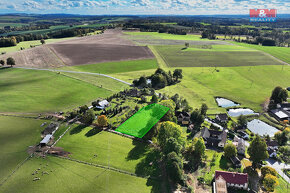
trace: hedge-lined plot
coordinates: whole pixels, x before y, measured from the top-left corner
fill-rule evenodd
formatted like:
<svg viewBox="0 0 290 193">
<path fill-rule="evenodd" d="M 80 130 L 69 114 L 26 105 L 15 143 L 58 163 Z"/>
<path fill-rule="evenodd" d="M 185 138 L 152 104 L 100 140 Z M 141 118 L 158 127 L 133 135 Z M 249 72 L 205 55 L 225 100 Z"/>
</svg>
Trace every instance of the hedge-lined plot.
<svg viewBox="0 0 290 193">
<path fill-rule="evenodd" d="M 169 108 L 162 105 L 156 104 L 155 103 L 144 107 L 136 113 L 119 127 L 115 130 L 124 134 L 130 135 L 135 137 L 142 138 L 167 112 Z"/>
</svg>

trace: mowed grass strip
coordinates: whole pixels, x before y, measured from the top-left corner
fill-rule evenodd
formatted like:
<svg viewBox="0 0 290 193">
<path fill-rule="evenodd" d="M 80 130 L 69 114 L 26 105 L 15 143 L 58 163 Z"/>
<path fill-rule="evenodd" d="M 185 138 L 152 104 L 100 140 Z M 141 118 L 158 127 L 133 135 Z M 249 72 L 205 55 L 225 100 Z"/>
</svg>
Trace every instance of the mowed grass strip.
<svg viewBox="0 0 290 193">
<path fill-rule="evenodd" d="M 153 32 L 124 32 L 125 34 L 133 36 L 145 36 L 143 37 L 148 36 L 151 38 L 169 39 L 172 40 L 194 40 L 215 41 L 217 40 L 213 40 L 203 39 L 202 40 L 201 35 L 179 35 L 163 33 Z"/>
<path fill-rule="evenodd" d="M 56 146 L 63 147 L 65 151 L 67 151 L 71 153 L 70 157 L 76 159 L 88 162 L 112 167 L 130 172 L 135 173 L 138 164 L 144 157 L 149 149 L 147 145 L 142 143 L 134 144 L 133 140 L 119 135 L 89 127 L 80 126 L 73 126 L 70 131 L 58 142 Z"/>
<path fill-rule="evenodd" d="M 150 193 L 153 185 L 147 185 L 147 179 L 137 177 L 128 175 L 113 171 L 95 167 L 55 157 L 48 156 L 44 159 L 35 157 L 29 160 L 0 188 L 0 193 L 13 193 L 17 192 L 26 193 L 38 193 L 36 192 L 49 193 L 55 192 L 68 193 L 93 192 L 127 193 Z M 41 178 L 37 182 L 32 180 L 37 177 Z M 32 175 L 38 168 L 38 174 Z M 45 174 L 41 175 L 43 171 Z"/>
<path fill-rule="evenodd" d="M 29 155 L 27 152 L 29 146 L 34 145 L 39 143 L 41 139 L 40 132 L 44 129 L 39 126 L 45 121 L 25 118 L 14 117 L 8 116 L 0 116 L 0 182 L 12 172 L 16 167 L 20 163 Z"/>
<path fill-rule="evenodd" d="M 0 102 L 0 112 L 29 112 L 33 113 L 48 112 L 54 112 L 60 110 L 65 111 L 63 110 L 74 108 L 82 104 L 87 103 L 99 97 L 106 97 L 112 94 L 112 92 L 108 90 L 100 88 L 86 82 L 65 76 L 64 75 L 46 71 L 27 70 L 21 69 L 13 69 L 0 69 L 0 86 L 1 90 L 0 95 L 2 99 Z"/>
<path fill-rule="evenodd" d="M 290 48 L 288 47 L 283 47 L 269 46 L 265 46 L 250 44 L 235 42 L 231 42 L 236 44 L 240 46 L 241 46 L 258 50 L 265 52 L 289 64 L 290 64 Z"/>
<path fill-rule="evenodd" d="M 137 71 L 150 69 L 154 69 L 158 67 L 157 61 L 154 59 L 146 59 L 142 60 L 131 60 L 127 61 L 109 62 L 95 64 L 81 65 L 65 67 L 64 67 L 60 69 L 88 72 L 98 73 L 109 74 L 119 73 L 124 72 Z"/>
<path fill-rule="evenodd" d="M 160 120 L 169 109 L 169 108 L 155 103 L 144 107 L 136 113 L 125 122 L 119 127 L 116 130 L 116 131 L 129 135 L 136 137 L 141 138 Z"/>
<path fill-rule="evenodd" d="M 269 65 L 279 65 L 283 63 L 281 63 L 262 52 L 259 52 L 251 50 L 243 50 L 242 48 L 238 48 L 242 50 L 237 50 L 237 47 L 233 46 L 233 50 L 231 45 L 224 45 L 219 49 L 216 45 L 213 50 L 211 49 L 206 50 L 201 48 L 199 49 L 189 48 L 193 50 L 184 51 L 184 46 L 178 45 L 170 45 L 165 46 L 154 46 L 154 47 L 165 61 L 170 67 L 211 67 L 222 66 L 226 67 L 241 66 L 246 66 Z M 217 50 L 222 50 L 218 52 Z"/>
</svg>

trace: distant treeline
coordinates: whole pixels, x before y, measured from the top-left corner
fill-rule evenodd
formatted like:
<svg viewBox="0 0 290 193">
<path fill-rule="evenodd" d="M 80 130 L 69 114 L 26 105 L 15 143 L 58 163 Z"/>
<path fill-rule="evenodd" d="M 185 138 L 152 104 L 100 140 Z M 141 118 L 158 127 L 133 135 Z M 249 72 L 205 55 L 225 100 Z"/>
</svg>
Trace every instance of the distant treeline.
<svg viewBox="0 0 290 193">
<path fill-rule="evenodd" d="M 156 24 L 138 24 L 130 23 L 126 23 L 123 25 L 123 29 L 138 28 L 139 28 L 141 32 L 154 32 L 165 33 L 181 35 L 186 35 L 187 33 L 188 32 L 184 29 L 179 29 L 174 27 L 166 26 L 168 25 Z"/>
<path fill-rule="evenodd" d="M 17 44 L 18 43 L 24 41 L 29 41 L 46 39 L 53 38 L 62 38 L 69 37 L 82 36 L 89 33 L 93 32 L 99 29 L 103 31 L 105 29 L 102 27 L 98 27 L 100 28 L 79 28 L 60 30 L 58 31 L 45 34 L 26 34 L 8 37 L 6 37 L 0 38 L 0 47 L 7 47 L 16 46 Z"/>
</svg>

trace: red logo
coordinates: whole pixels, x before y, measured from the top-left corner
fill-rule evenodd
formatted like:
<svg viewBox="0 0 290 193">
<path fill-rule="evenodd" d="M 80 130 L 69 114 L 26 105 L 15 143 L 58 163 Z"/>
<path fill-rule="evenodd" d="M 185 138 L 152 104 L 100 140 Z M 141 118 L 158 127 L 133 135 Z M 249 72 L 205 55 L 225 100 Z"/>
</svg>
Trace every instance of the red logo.
<svg viewBox="0 0 290 193">
<path fill-rule="evenodd" d="M 250 17 L 261 18 L 270 18 L 268 17 L 276 18 L 277 12 L 277 10 L 275 9 L 250 9 Z"/>
</svg>

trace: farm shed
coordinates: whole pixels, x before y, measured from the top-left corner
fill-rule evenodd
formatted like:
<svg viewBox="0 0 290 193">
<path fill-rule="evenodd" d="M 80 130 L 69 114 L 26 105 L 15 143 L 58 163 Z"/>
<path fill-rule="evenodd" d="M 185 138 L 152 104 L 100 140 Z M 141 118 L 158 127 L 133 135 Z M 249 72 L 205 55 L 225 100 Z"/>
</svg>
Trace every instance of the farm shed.
<svg viewBox="0 0 290 193">
<path fill-rule="evenodd" d="M 48 144 L 52 137 L 52 135 L 48 134 L 50 135 L 46 135 L 42 140 L 40 143 L 40 146 L 46 146 Z"/>
</svg>

